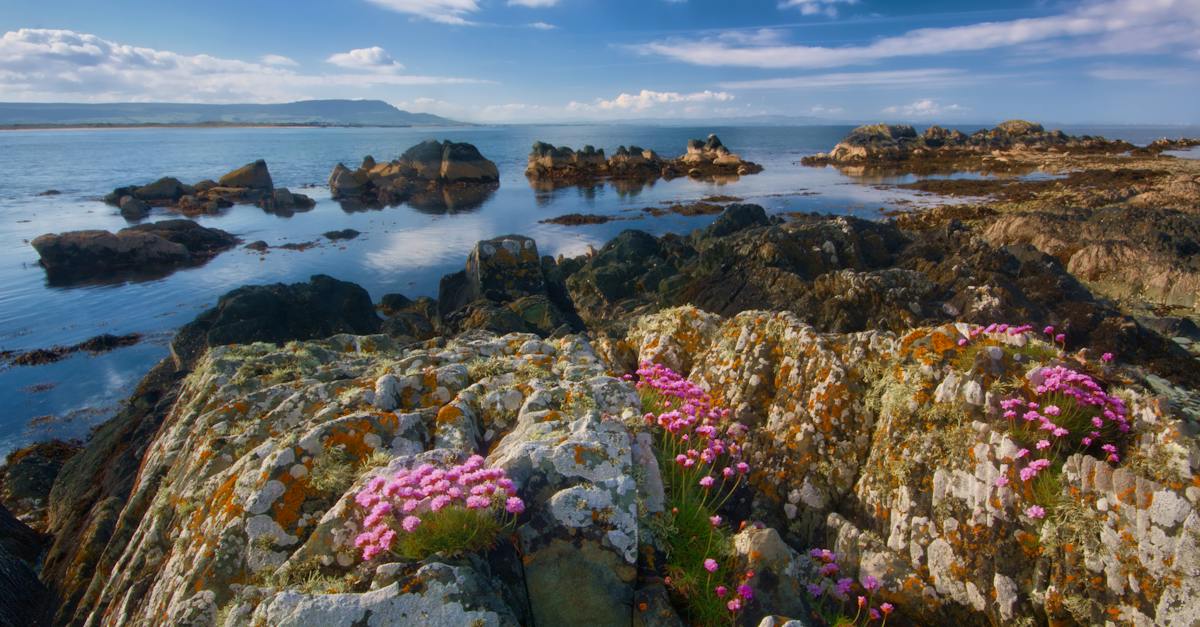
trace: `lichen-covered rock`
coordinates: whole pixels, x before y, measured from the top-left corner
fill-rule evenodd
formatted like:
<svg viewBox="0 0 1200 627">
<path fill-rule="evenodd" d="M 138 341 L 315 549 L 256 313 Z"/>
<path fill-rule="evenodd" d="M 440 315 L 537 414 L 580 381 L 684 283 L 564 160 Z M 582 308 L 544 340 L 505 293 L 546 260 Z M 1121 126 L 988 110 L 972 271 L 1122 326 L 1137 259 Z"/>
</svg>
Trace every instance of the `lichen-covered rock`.
<svg viewBox="0 0 1200 627">
<path fill-rule="evenodd" d="M 73 620 L 110 625 L 223 620 L 290 624 L 317 621 L 323 624 L 383 623 L 419 615 L 441 623 L 524 624 L 527 611 L 538 617 L 579 616 L 584 607 L 595 616 L 630 616 L 637 541 L 637 505 L 630 437 L 621 419 L 637 415 L 639 402 L 630 383 L 610 377 L 585 340 L 574 336 L 546 342 L 533 335 L 471 334 L 404 347 L 383 336 L 340 335 L 318 341 L 214 347 L 195 366 L 142 459 L 120 530 L 105 551 L 113 560 L 87 587 Z M 429 460 L 452 461 L 491 449 L 493 463 L 507 468 L 529 506 L 515 533 L 525 561 L 515 581 L 488 573 L 488 566 L 395 563 L 384 580 L 373 562 L 364 564 L 353 545 L 363 516 L 350 498 L 369 477 Z M 575 580 L 574 590 L 603 590 L 606 595 L 580 600 L 551 584 Z M 529 590 L 529 610 L 509 590 Z"/>
<path fill-rule="evenodd" d="M 466 625 L 485 627 L 515 627 L 521 623 L 500 598 L 494 583 L 468 568 L 432 563 L 421 567 L 410 577 L 382 588 L 361 593 L 307 594 L 291 591 L 278 592 L 260 602 L 250 618 L 251 623 L 278 626 L 327 625 L 347 625 L 386 626 L 418 623 L 435 627 L 455 627 Z M 234 621 L 225 624 L 234 625 L 241 623 Z"/>
<path fill-rule="evenodd" d="M 743 610 L 751 625 L 760 615 L 764 620 L 772 615 L 808 616 L 812 610 L 809 606 L 805 583 L 813 578 L 811 563 L 786 544 L 774 529 L 749 526 L 733 537 L 733 547 L 737 570 L 754 572 L 753 585 L 754 595 Z"/>
<path fill-rule="evenodd" d="M 105 202 L 120 207 L 123 216 L 132 221 L 144 217 L 149 207 L 166 207 L 188 216 L 219 213 L 222 209 L 238 204 L 255 204 L 269 212 L 284 214 L 310 209 L 316 204 L 310 197 L 281 188 L 276 189 L 265 161 L 261 159 L 235 169 L 221 176 L 217 182 L 206 180 L 189 186 L 169 176 L 145 186 L 127 186 L 118 188 L 104 197 Z"/>
<path fill-rule="evenodd" d="M 1134 425 L 1118 465 L 1085 454 L 1065 455 L 1057 490 L 1036 498 L 1053 499 L 1043 520 L 1026 512 L 1035 497 L 1016 477 L 1018 448 L 998 405 L 1015 384 L 1057 359 L 1083 367 L 1034 337 L 994 335 L 962 345 L 968 325 L 920 328 L 901 333 L 818 334 L 785 313 L 746 312 L 724 321 L 706 345 L 696 346 L 689 376 L 751 427 L 755 516 L 774 525 L 794 548 L 827 547 L 838 551 L 849 576 L 871 575 L 882 581 L 881 599 L 893 602 L 905 618 L 922 623 L 997 621 L 1006 624 L 1028 616 L 1047 622 L 1158 624 L 1188 624 L 1197 614 L 1195 580 L 1200 557 L 1200 489 L 1194 484 L 1200 462 L 1200 426 L 1155 391 L 1154 377 L 1136 369 L 1103 373 L 1115 393 L 1125 401 Z M 691 327 L 670 321 L 699 315 L 683 309 L 664 311 L 635 325 L 647 356 L 697 342 Z"/>
</svg>

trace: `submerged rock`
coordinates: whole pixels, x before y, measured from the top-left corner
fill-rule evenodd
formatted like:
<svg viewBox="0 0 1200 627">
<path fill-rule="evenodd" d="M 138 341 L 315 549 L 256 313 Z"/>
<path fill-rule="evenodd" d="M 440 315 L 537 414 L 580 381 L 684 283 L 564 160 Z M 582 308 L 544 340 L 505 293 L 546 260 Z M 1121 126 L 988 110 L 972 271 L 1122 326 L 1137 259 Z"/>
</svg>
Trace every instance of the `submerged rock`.
<svg viewBox="0 0 1200 627">
<path fill-rule="evenodd" d="M 199 265 L 236 244 L 238 239 L 223 230 L 201 226 L 189 220 L 176 219 L 145 224 L 123 229 L 115 233 L 98 230 L 77 231 L 42 235 L 30 242 L 40 256 L 40 264 L 46 269 L 48 277 L 55 282 L 71 282 L 90 279 L 111 279 L 126 276 L 156 276 L 184 267 Z"/>
</svg>

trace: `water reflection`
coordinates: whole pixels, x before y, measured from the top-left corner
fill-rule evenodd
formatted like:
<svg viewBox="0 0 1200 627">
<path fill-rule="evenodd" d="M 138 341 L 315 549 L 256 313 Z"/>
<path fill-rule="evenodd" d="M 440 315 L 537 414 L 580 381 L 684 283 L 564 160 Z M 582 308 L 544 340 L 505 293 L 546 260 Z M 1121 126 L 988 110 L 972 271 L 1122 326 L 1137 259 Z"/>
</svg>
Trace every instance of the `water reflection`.
<svg viewBox="0 0 1200 627">
<path fill-rule="evenodd" d="M 340 199 L 336 201 L 344 212 L 348 214 L 381 210 L 392 207 L 407 206 L 423 214 L 433 215 L 459 214 L 476 212 L 488 202 L 499 188 L 498 184 L 481 184 L 459 187 L 438 186 L 428 190 L 414 192 L 401 202 L 387 204 L 365 203 L 357 199 Z"/>
</svg>

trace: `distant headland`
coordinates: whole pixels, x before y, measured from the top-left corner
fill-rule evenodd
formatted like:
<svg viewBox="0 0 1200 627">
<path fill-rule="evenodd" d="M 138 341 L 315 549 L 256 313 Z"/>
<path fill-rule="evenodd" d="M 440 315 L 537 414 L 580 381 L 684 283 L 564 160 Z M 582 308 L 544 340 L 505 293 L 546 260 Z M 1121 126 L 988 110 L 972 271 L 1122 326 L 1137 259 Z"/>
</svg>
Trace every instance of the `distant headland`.
<svg viewBox="0 0 1200 627">
<path fill-rule="evenodd" d="M 159 127 L 239 127 L 243 126 L 372 127 L 454 126 L 467 124 L 431 114 L 404 111 L 380 100 L 306 100 L 297 102 L 270 104 L 125 103 L 22 103 L 0 102 L 0 129 L 91 128 Z"/>
</svg>

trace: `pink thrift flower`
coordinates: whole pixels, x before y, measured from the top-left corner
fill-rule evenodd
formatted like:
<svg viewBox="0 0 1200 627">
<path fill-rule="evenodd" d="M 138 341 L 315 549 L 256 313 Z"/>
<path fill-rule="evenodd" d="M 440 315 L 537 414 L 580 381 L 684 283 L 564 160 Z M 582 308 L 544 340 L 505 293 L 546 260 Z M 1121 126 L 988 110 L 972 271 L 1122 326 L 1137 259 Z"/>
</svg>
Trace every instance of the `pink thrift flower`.
<svg viewBox="0 0 1200 627">
<path fill-rule="evenodd" d="M 1045 510 L 1040 506 L 1036 505 L 1032 505 L 1025 510 L 1025 514 L 1031 518 L 1036 519 L 1040 519 L 1044 518 L 1045 514 Z"/>
<path fill-rule="evenodd" d="M 880 611 L 885 615 L 889 615 L 894 610 L 894 606 L 888 602 L 884 602 L 879 607 Z"/>
<path fill-rule="evenodd" d="M 1015 457 L 1018 459 L 1023 458 L 1029 455 L 1030 451 L 1026 448 L 1022 448 L 1016 453 Z"/>
<path fill-rule="evenodd" d="M 741 602 L 738 598 L 733 598 L 727 603 L 727 607 L 730 612 L 738 612 L 741 608 Z"/>
<path fill-rule="evenodd" d="M 722 521 L 722 517 L 718 515 L 714 515 L 709 519 L 712 526 L 717 527 L 721 525 Z"/>
<path fill-rule="evenodd" d="M 750 468 L 748 464 L 744 462 L 739 462 L 736 466 L 737 470 L 739 474 L 744 474 L 748 473 Z"/>
<path fill-rule="evenodd" d="M 718 598 L 723 598 L 727 594 L 728 590 L 725 585 L 717 585 L 714 591 Z"/>
<path fill-rule="evenodd" d="M 967 345 L 968 344 L 968 340 L 966 338 L 962 338 L 958 340 L 957 344 L 959 347 L 963 347 Z"/>
<path fill-rule="evenodd" d="M 419 517 L 410 515 L 404 518 L 401 524 L 403 530 L 409 533 L 413 532 L 421 523 L 421 519 Z"/>
<path fill-rule="evenodd" d="M 706 488 L 711 488 L 714 484 L 714 479 L 710 476 L 705 476 L 699 480 L 699 486 Z"/>
<path fill-rule="evenodd" d="M 525 510 L 525 505 L 522 499 L 516 496 L 507 498 L 505 508 L 508 513 L 516 515 L 521 513 Z"/>
<path fill-rule="evenodd" d="M 869 608 L 869 615 L 871 620 L 880 620 L 881 616 L 878 610 L 874 608 Z"/>
<path fill-rule="evenodd" d="M 703 566 L 707 571 L 711 573 L 715 572 L 718 568 L 718 564 L 714 559 L 710 558 L 706 558 L 703 563 Z"/>
<path fill-rule="evenodd" d="M 866 575 L 861 580 L 862 587 L 869 592 L 873 592 L 879 589 L 880 585 L 878 580 L 874 577 L 870 575 Z"/>
<path fill-rule="evenodd" d="M 431 511 L 435 512 L 439 511 L 450 504 L 452 499 L 446 495 L 438 495 L 431 500 L 430 507 Z"/>
<path fill-rule="evenodd" d="M 1113 353 L 1109 352 L 1102 353 L 1101 359 L 1103 362 L 1108 363 L 1113 361 L 1114 357 Z"/>
<path fill-rule="evenodd" d="M 995 482 L 996 486 L 1001 487 L 1007 486 L 1009 484 L 1009 480 L 1007 476 L 1002 475 L 997 478 Z"/>
<path fill-rule="evenodd" d="M 1055 335 L 1054 339 L 1056 343 L 1065 343 L 1066 338 L 1065 334 L 1059 334 Z"/>
<path fill-rule="evenodd" d="M 466 505 L 468 509 L 484 509 L 490 505 L 490 500 L 487 496 L 474 495 L 466 498 Z"/>
<path fill-rule="evenodd" d="M 737 587 L 737 593 L 742 599 L 749 600 L 753 599 L 753 592 L 749 585 L 743 584 Z"/>
<path fill-rule="evenodd" d="M 1042 450 L 1051 446 L 1050 441 L 1043 439 L 1037 442 L 1036 447 L 1038 450 Z"/>
<path fill-rule="evenodd" d="M 1053 335 L 1055 331 L 1055 327 L 1053 326 L 1046 326 L 1043 330 L 1044 334 L 1049 336 Z"/>
</svg>

